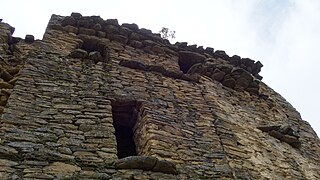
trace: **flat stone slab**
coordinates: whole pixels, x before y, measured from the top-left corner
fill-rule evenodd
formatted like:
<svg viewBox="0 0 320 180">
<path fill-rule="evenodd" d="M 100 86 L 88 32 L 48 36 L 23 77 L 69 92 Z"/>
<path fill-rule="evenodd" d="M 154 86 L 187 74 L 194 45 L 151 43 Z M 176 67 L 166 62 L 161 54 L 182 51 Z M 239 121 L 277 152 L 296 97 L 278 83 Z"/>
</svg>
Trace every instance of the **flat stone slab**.
<svg viewBox="0 0 320 180">
<path fill-rule="evenodd" d="M 139 169 L 143 170 L 148 171 L 160 172 L 170 174 L 176 174 L 178 173 L 176 167 L 174 163 L 168 161 L 162 160 L 157 159 L 156 157 L 144 156 L 128 156 L 130 157 L 122 158 L 115 162 L 115 168 L 118 169 Z"/>
</svg>

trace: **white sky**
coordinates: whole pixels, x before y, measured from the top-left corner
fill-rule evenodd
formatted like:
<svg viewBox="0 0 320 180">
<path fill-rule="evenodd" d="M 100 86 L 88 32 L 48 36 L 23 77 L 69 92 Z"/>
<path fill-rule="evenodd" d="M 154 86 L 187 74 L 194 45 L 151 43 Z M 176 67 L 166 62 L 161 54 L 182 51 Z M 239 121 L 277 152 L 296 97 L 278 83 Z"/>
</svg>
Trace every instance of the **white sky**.
<svg viewBox="0 0 320 180">
<path fill-rule="evenodd" d="M 320 109 L 318 105 L 320 101 L 320 72 L 319 68 L 320 64 L 317 55 L 320 50 L 320 0 L 199 0 L 195 1 L 187 0 L 114 0 L 110 1 L 104 0 L 27 0 L 2 0 L 0 8 L 0 18 L 16 28 L 14 36 L 25 38 L 25 34 L 33 34 L 37 39 L 41 39 L 50 18 L 51 14 L 69 15 L 73 12 L 79 12 L 85 16 L 99 15 L 104 19 L 117 18 L 120 23 L 135 23 L 154 32 L 158 32 L 163 26 L 176 31 L 176 41 L 182 41 L 194 44 L 213 47 L 217 50 L 224 50 L 231 56 L 235 54 L 256 60 L 260 60 L 264 65 L 260 74 L 264 77 L 263 81 L 282 95 L 301 113 L 303 119 L 309 121 L 316 132 L 320 136 Z"/>
</svg>

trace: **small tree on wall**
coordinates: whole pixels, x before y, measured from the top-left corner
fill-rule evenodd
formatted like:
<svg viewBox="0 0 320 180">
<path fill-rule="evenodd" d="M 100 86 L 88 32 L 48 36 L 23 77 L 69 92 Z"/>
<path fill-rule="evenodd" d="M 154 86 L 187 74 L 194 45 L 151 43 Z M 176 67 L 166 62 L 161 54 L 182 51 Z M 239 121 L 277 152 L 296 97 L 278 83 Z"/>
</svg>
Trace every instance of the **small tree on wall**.
<svg viewBox="0 0 320 180">
<path fill-rule="evenodd" d="M 168 29 L 170 28 L 167 28 L 163 27 L 159 32 L 162 38 L 164 39 L 171 40 L 175 38 L 175 35 L 176 31 L 172 31 Z"/>
</svg>

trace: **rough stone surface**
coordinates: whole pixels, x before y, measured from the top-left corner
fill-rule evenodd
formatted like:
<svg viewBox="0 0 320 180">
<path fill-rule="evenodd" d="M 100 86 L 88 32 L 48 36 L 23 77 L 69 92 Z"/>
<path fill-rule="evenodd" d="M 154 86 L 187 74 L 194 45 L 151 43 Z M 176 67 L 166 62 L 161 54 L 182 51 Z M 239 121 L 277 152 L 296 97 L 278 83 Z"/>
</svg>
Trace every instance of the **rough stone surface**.
<svg viewBox="0 0 320 180">
<path fill-rule="evenodd" d="M 320 179 L 320 141 L 311 127 L 285 99 L 261 81 L 260 71 L 262 66 L 260 62 L 238 56 L 229 56 L 225 52 L 203 47 L 182 42 L 173 45 L 156 34 L 132 24 L 119 25 L 116 19 L 104 20 L 97 16 L 83 16 L 78 13 L 72 13 L 70 17 L 52 15 L 42 40 L 27 43 L 11 36 L 15 29 L 7 23 L 0 22 L 0 125 L 0 179 L 312 179 Z M 135 160 L 128 158 L 118 159 L 118 148 L 127 144 L 119 144 L 119 134 L 125 137 L 120 139 L 135 145 Z M 129 130 L 121 131 L 116 125 L 130 125 Z M 119 163 L 127 164 L 127 169 L 120 168 Z"/>
<path fill-rule="evenodd" d="M 115 167 L 118 169 L 137 169 L 148 170 L 152 170 L 155 165 L 157 162 L 157 158 L 153 157 L 134 156 L 133 156 L 130 156 L 119 160 L 116 162 L 115 163 Z"/>
<path fill-rule="evenodd" d="M 75 58 L 86 58 L 88 55 L 87 51 L 86 51 L 82 49 L 76 49 L 72 51 L 69 55 L 70 57 Z"/>
<path fill-rule="evenodd" d="M 25 42 L 28 43 L 33 43 L 34 41 L 34 36 L 32 35 L 26 35 L 25 38 Z"/>
</svg>

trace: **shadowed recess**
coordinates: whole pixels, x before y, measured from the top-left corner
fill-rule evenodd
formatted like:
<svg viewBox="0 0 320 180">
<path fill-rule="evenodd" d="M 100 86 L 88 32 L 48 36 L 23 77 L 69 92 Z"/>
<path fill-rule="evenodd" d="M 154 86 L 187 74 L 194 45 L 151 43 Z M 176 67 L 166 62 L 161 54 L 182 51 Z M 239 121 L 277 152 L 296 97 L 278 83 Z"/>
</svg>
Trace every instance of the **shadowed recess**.
<svg viewBox="0 0 320 180">
<path fill-rule="evenodd" d="M 115 132 L 117 144 L 117 154 L 118 158 L 122 158 L 130 156 L 134 156 L 137 155 L 136 150 L 136 146 L 134 140 L 134 135 L 133 128 L 135 125 L 137 120 L 138 110 L 138 106 L 136 101 L 129 101 L 125 102 L 112 102 L 113 127 L 115 128 Z"/>
</svg>

